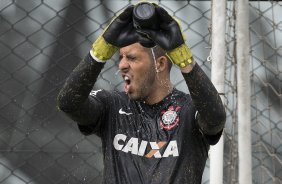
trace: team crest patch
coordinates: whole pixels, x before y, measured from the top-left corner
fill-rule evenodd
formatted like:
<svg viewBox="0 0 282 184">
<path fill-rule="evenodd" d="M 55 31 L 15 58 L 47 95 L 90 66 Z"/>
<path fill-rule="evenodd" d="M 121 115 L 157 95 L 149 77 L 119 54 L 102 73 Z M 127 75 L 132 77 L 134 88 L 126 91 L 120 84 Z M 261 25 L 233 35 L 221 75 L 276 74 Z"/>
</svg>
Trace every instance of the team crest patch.
<svg viewBox="0 0 282 184">
<path fill-rule="evenodd" d="M 174 106 L 169 106 L 167 110 L 163 110 L 161 113 L 162 116 L 160 124 L 161 127 L 166 130 L 170 130 L 176 126 L 178 125 L 179 121 L 179 117 L 177 112 L 182 108 L 180 106 L 172 107 Z"/>
</svg>

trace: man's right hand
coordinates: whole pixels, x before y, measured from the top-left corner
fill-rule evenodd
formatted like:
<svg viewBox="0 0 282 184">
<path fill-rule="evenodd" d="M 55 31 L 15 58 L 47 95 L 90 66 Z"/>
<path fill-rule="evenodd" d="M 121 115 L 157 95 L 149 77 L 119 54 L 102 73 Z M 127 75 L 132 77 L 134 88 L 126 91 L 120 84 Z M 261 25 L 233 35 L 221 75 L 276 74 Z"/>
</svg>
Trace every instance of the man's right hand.
<svg viewBox="0 0 282 184">
<path fill-rule="evenodd" d="M 101 62 L 104 62 L 112 57 L 119 48 L 122 47 L 138 42 L 138 35 L 134 29 L 133 25 L 132 16 L 134 5 L 127 7 L 124 11 L 112 20 L 111 22 L 104 31 L 102 35 L 100 35 L 94 43 L 93 43 L 91 51 L 91 55 L 95 57 Z"/>
</svg>

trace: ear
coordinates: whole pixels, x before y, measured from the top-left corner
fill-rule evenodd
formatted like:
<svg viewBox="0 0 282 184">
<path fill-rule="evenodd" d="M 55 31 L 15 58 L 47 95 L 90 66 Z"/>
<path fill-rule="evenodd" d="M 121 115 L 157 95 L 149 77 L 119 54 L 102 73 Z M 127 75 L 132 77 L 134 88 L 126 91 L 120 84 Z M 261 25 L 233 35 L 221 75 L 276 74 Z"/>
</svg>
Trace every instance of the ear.
<svg viewBox="0 0 282 184">
<path fill-rule="evenodd" d="M 157 58 L 156 63 L 156 70 L 159 74 L 159 72 L 167 71 L 169 67 L 169 63 L 167 62 L 171 62 L 164 56 L 159 56 L 161 57 Z"/>
</svg>

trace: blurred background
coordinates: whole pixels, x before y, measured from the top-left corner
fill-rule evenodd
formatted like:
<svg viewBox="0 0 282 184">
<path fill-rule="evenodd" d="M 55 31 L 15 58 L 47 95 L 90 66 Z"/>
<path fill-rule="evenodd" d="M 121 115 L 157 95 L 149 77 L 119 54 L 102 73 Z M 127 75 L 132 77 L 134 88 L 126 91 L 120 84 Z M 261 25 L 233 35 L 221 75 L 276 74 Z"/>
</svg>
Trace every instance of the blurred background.
<svg viewBox="0 0 282 184">
<path fill-rule="evenodd" d="M 65 80 L 73 69 L 89 51 L 92 43 L 116 14 L 127 6 L 139 2 L 130 0 L 46 0 L 0 0 L 0 184 L 73 184 L 84 183 L 100 184 L 103 174 L 103 159 L 101 151 L 101 141 L 97 136 L 93 135 L 85 137 L 79 132 L 75 123 L 56 109 L 56 97 Z M 282 183 L 282 65 L 282 2 L 276 1 L 249 1 L 250 57 L 251 101 L 252 169 L 253 183 Z M 237 107 L 236 54 L 235 50 L 236 42 L 235 30 L 236 26 L 236 1 L 228 1 L 226 12 L 226 34 L 222 35 L 226 41 L 225 88 L 225 103 L 227 115 L 227 122 L 224 134 L 224 183 L 238 183 L 238 154 Z M 211 65 L 210 61 L 212 26 L 211 6 L 218 1 L 184 1 L 160 0 L 153 1 L 167 9 L 169 13 L 181 20 L 187 44 L 190 46 L 195 58 L 206 73 L 210 76 Z M 114 56 L 106 65 L 93 89 L 122 90 L 123 82 L 117 71 L 118 57 Z M 172 73 L 172 79 L 175 87 L 187 93 L 187 87 L 178 69 L 174 67 Z M 205 170 L 202 183 L 209 183 L 209 160 Z"/>
</svg>

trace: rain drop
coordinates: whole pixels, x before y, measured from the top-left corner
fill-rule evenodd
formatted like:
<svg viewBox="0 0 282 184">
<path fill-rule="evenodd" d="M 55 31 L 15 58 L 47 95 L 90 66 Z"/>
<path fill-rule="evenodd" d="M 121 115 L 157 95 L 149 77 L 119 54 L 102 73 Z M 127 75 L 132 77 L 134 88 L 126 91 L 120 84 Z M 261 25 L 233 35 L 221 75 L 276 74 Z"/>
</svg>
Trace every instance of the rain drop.
<svg viewBox="0 0 282 184">
<path fill-rule="evenodd" d="M 121 71 L 120 70 L 116 70 L 118 71 L 114 74 L 117 75 L 119 75 L 117 74 Z"/>
</svg>

